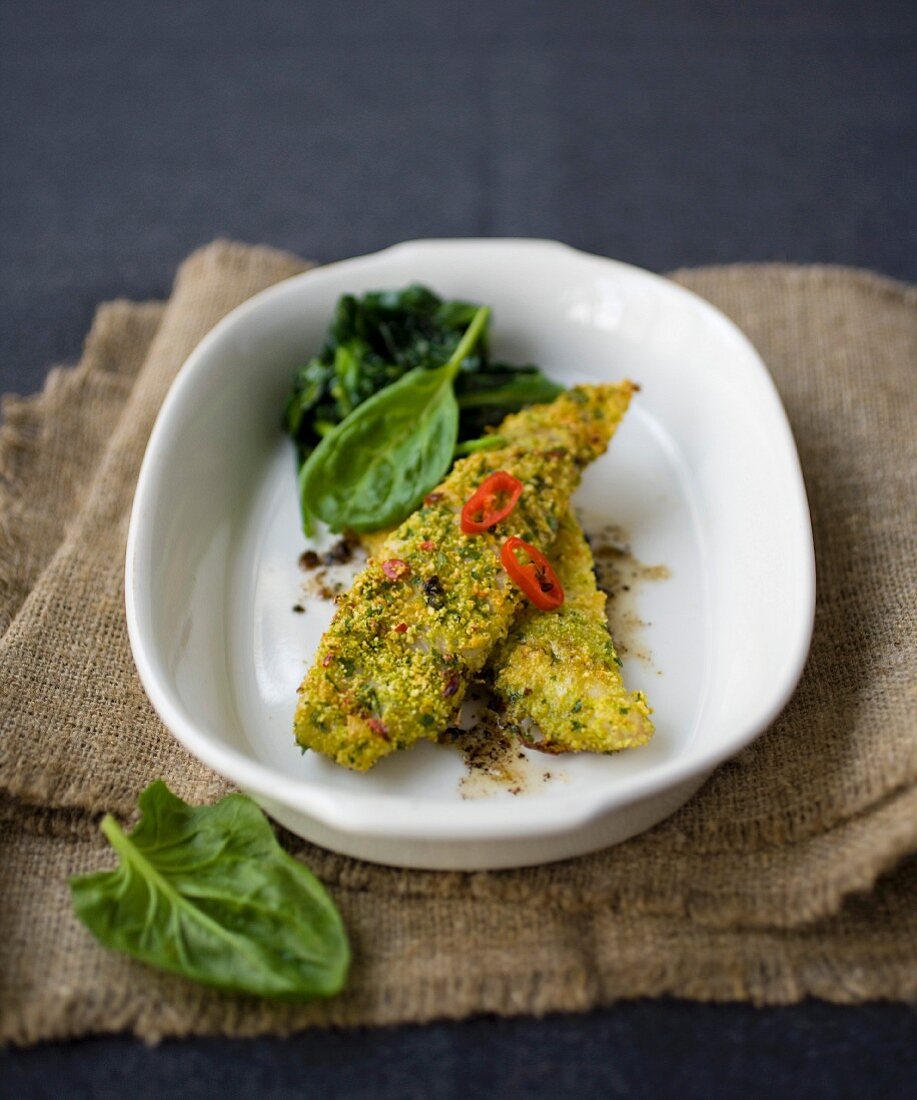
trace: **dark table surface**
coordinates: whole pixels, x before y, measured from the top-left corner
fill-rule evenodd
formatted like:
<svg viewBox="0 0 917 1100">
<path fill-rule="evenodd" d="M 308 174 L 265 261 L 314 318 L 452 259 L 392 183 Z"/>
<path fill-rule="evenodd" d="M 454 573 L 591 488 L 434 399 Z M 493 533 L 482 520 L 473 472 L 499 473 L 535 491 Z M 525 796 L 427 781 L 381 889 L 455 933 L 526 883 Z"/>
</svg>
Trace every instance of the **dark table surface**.
<svg viewBox="0 0 917 1100">
<path fill-rule="evenodd" d="M 34 391 L 50 362 L 76 359 L 96 303 L 114 297 L 165 297 L 175 265 L 189 250 L 219 235 L 279 245 L 321 261 L 358 254 L 410 237 L 494 235 L 546 236 L 661 271 L 685 265 L 768 260 L 853 264 L 909 280 L 917 277 L 917 121 L 917 7 L 904 1 L 871 3 L 554 2 L 238 3 L 2 0 L 0 15 L 0 390 Z M 814 1003 L 771 1009 L 658 1002 L 623 1004 L 582 1016 L 451 1024 L 249 1041 L 194 1040 L 148 1049 L 130 1038 L 104 1038 L 0 1054 L 0 1094 L 12 1096 L 234 1094 L 402 1097 L 775 1094 L 793 1088 L 808 1096 L 903 1095 L 916 1048 L 913 1010 L 892 1004 L 845 1008 Z"/>
</svg>

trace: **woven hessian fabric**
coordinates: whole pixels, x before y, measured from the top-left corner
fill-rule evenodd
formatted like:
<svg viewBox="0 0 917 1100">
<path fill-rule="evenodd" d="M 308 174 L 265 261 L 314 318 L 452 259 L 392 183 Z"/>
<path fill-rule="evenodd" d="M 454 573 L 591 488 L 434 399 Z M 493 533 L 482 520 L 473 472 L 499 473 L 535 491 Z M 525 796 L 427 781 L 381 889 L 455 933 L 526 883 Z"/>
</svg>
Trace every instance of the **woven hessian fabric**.
<svg viewBox="0 0 917 1100">
<path fill-rule="evenodd" d="M 356 957 L 348 990 L 334 1001 L 294 1007 L 217 994 L 103 950 L 72 916 L 66 878 L 114 862 L 96 827 L 103 811 L 130 817 L 141 789 L 159 777 L 187 801 L 210 802 L 230 788 L 187 754 L 157 720 L 140 686 L 128 646 L 123 609 L 124 542 L 134 487 L 150 428 L 177 369 L 204 334 L 236 304 L 308 265 L 269 249 L 219 242 L 192 255 L 181 268 L 169 303 L 111 303 L 100 307 L 78 367 L 53 370 L 41 395 L 5 399 L 0 455 L 0 1039 L 17 1042 L 129 1029 L 151 1040 L 165 1035 L 285 1033 L 309 1025 L 381 1024 L 492 1012 L 511 1014 L 583 1009 L 624 997 L 670 994 L 704 1000 L 794 1001 L 808 995 L 844 1002 L 917 996 L 917 860 L 907 858 L 917 847 L 917 582 L 917 291 L 878 276 L 839 268 L 756 265 L 681 271 L 672 277 L 731 315 L 764 355 L 787 409 L 802 459 L 817 544 L 818 598 L 813 648 L 798 691 L 771 730 L 715 775 L 676 816 L 625 844 L 580 859 L 517 871 L 465 874 L 397 870 L 360 863 L 281 834 L 285 844 L 327 883 L 350 929 Z"/>
</svg>

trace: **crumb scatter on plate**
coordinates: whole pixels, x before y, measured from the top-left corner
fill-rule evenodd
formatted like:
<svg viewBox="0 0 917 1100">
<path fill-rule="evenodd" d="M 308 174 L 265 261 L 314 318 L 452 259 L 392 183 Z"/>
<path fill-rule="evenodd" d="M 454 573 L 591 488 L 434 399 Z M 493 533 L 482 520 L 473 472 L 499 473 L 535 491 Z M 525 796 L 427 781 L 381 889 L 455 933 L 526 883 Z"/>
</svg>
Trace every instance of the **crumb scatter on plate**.
<svg viewBox="0 0 917 1100">
<path fill-rule="evenodd" d="M 651 665 L 653 661 L 652 653 L 641 638 L 643 630 L 653 624 L 643 619 L 638 609 L 638 598 L 644 584 L 670 579 L 672 571 L 664 564 L 646 564 L 633 553 L 628 532 L 615 523 L 589 525 L 589 540 L 595 562 L 598 587 L 607 595 L 606 612 L 610 629 L 620 654 Z"/>
<path fill-rule="evenodd" d="M 465 719 L 462 725 L 450 726 L 438 739 L 439 744 L 455 748 L 461 753 L 467 771 L 458 784 L 459 794 L 464 801 L 508 793 L 514 797 L 533 792 L 553 780 L 566 781 L 567 775 L 557 768 L 547 769 L 525 751 L 511 734 L 503 728 L 494 700 L 486 689 L 475 693 L 474 705 L 465 711 Z"/>
<path fill-rule="evenodd" d="M 306 605 L 311 600 L 336 601 L 350 589 L 357 574 L 366 565 L 366 555 L 358 541 L 350 538 L 343 538 L 338 540 L 329 548 L 320 553 L 310 548 L 303 552 L 298 559 L 300 569 L 306 574 L 300 581 L 300 605 Z"/>
</svg>

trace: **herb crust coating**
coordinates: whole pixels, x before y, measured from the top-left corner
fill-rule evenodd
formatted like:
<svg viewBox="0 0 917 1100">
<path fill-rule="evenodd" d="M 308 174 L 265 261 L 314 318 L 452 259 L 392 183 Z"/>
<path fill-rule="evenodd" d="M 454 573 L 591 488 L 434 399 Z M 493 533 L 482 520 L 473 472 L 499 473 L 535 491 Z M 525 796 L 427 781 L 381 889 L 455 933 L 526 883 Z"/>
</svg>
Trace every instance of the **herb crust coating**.
<svg viewBox="0 0 917 1100">
<path fill-rule="evenodd" d="M 344 597 L 300 689 L 294 724 L 298 744 L 323 753 L 346 767 L 365 771 L 383 757 L 423 739 L 435 739 L 453 720 L 471 680 L 479 673 L 493 650 L 506 636 L 525 597 L 508 579 L 500 560 L 500 546 L 512 535 L 550 552 L 583 468 L 603 453 L 629 402 L 635 386 L 627 383 L 579 387 L 567 391 L 550 404 L 533 406 L 506 418 L 499 429 L 508 445 L 461 459 L 438 489 L 390 535 Z M 472 537 L 461 532 L 458 516 L 465 501 L 485 477 L 497 470 L 507 470 L 526 487 L 514 511 L 494 529 Z"/>
<path fill-rule="evenodd" d="M 648 743 L 653 733 L 650 708 L 642 692 L 627 692 L 605 613 L 606 595 L 597 588 L 591 549 L 571 509 L 566 510 L 550 555 L 566 596 L 564 604 L 555 612 L 544 613 L 528 605 L 519 611 L 506 638 L 495 649 L 490 658 L 495 690 L 505 705 L 503 724 L 528 746 L 552 753 L 588 751 L 603 754 Z"/>
</svg>

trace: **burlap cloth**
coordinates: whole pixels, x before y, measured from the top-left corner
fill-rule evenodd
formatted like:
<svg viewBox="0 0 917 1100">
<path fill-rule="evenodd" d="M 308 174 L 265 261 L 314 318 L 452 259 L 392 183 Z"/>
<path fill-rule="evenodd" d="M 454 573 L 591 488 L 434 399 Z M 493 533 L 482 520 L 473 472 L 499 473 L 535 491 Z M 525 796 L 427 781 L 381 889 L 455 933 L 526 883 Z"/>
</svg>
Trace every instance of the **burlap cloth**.
<svg viewBox="0 0 917 1100">
<path fill-rule="evenodd" d="M 123 546 L 137 471 L 158 406 L 182 361 L 215 321 L 246 297 L 306 265 L 274 251 L 219 242 L 195 254 L 182 266 L 168 304 L 116 302 L 100 307 L 77 368 L 52 371 L 43 394 L 6 400 L 0 455 L 0 827 L 0 1037 L 17 1042 L 127 1029 L 149 1038 L 180 1034 L 281 1032 L 316 1024 L 380 1024 L 491 1012 L 509 1014 L 582 1009 L 619 998 L 652 995 L 787 1003 L 809 995 L 845 1002 L 917 996 L 917 859 L 917 743 L 915 654 L 917 291 L 886 279 L 837 267 L 741 266 L 679 272 L 674 277 L 732 316 L 760 349 L 780 388 L 799 446 L 815 525 L 819 592 L 814 643 L 802 684 L 774 728 L 734 761 L 720 768 L 697 796 L 669 821 L 617 848 L 567 863 L 502 873 L 443 874 L 390 870 L 347 859 L 284 837 L 330 887 L 351 933 L 356 957 L 348 992 L 331 1002 L 290 1007 L 209 992 L 101 949 L 70 914 L 67 876 L 114 863 L 95 826 L 102 810 L 130 816 L 141 788 L 159 776 L 184 798 L 208 802 L 225 791 L 226 783 L 187 756 L 154 716 L 135 675 L 123 618 Z"/>
</svg>

